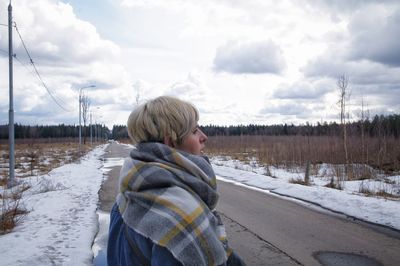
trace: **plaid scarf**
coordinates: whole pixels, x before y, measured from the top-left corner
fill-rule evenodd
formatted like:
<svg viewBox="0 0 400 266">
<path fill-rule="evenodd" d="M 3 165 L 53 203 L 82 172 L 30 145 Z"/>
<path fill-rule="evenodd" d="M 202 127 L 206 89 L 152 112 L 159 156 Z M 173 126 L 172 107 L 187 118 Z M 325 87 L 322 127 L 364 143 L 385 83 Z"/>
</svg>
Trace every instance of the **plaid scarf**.
<svg viewBox="0 0 400 266">
<path fill-rule="evenodd" d="M 130 158 L 126 159 L 122 169 L 119 183 L 120 187 L 117 202 L 124 221 L 131 228 L 142 235 L 149 238 L 155 243 L 168 249 L 178 261 L 185 265 L 219 265 L 224 264 L 231 252 L 227 244 L 225 229 L 218 214 L 214 209 L 218 200 L 218 195 L 216 191 L 216 178 L 207 157 L 197 156 L 176 150 L 160 143 L 142 143 L 130 152 Z"/>
</svg>

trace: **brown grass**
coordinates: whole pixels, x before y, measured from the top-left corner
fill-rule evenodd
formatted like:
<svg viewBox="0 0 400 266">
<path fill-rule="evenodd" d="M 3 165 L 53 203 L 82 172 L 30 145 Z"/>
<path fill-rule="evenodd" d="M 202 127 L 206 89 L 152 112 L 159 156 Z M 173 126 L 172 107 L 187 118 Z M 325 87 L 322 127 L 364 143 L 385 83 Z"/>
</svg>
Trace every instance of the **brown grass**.
<svg viewBox="0 0 400 266">
<path fill-rule="evenodd" d="M 58 167 L 64 164 L 73 162 L 79 159 L 81 154 L 85 154 L 93 148 L 89 144 L 83 145 L 81 153 L 79 151 L 79 145 L 75 142 L 68 142 L 64 143 L 60 142 L 49 143 L 39 139 L 37 143 L 33 140 L 15 144 L 15 166 L 16 176 L 21 177 L 25 177 L 35 175 L 42 175 L 47 173 L 53 169 Z M 0 185 L 5 181 L 1 182 L 8 176 L 8 144 L 0 144 Z"/>
<path fill-rule="evenodd" d="M 369 189 L 369 187 L 361 185 L 359 189 L 359 192 L 367 196 L 376 197 L 381 197 L 387 199 L 399 199 L 400 197 L 400 195 L 392 194 L 393 193 L 388 193 L 386 190 L 382 189 L 375 192 Z"/>
<path fill-rule="evenodd" d="M 93 148 L 89 144 L 81 146 L 83 151 L 79 152 L 79 147 L 77 142 L 59 142 L 59 140 L 54 140 L 51 142 L 47 139 L 33 140 L 16 141 L 15 149 L 15 167 L 16 177 L 21 178 L 34 175 L 42 175 L 47 173 L 53 169 L 65 164 L 78 160 L 80 156 L 85 154 Z M 31 187 L 26 184 L 22 184 L 17 186 L 0 196 L 1 203 L 0 216 L 0 235 L 10 232 L 15 226 L 19 224 L 28 212 L 20 206 L 20 200 L 24 191 Z M 0 144 L 0 186 L 6 187 L 9 168 L 8 170 L 8 143 Z M 47 183 L 43 185 L 45 190 L 60 189 L 56 184 L 51 183 Z"/>
<path fill-rule="evenodd" d="M 0 186 L 6 186 L 7 184 L 7 178 L 2 176 L 0 178 Z"/>
<path fill-rule="evenodd" d="M 306 136 L 213 136 L 208 138 L 206 152 L 212 155 L 220 155 L 257 157 L 260 163 L 280 167 L 288 167 L 305 166 L 308 160 L 313 164 L 324 163 L 337 164 L 341 164 L 345 163 L 344 155 L 342 147 L 342 141 L 339 137 L 323 136 L 319 137 L 315 136 L 310 137 Z M 366 138 L 365 153 L 362 152 L 361 138 L 355 137 L 349 137 L 348 142 L 348 147 L 350 163 L 355 164 L 366 164 L 376 169 L 380 169 L 386 173 L 391 173 L 400 171 L 400 142 L 394 138 L 387 138 L 383 141 L 376 138 Z M 357 179 L 368 178 L 369 172 L 360 173 L 358 169 L 351 177 Z"/>
<path fill-rule="evenodd" d="M 307 186 L 311 185 L 303 179 L 299 178 L 293 179 L 293 178 L 289 180 L 290 183 L 303 185 Z"/>
<path fill-rule="evenodd" d="M 24 209 L 22 209 L 17 207 L 8 210 L 0 215 L 0 236 L 9 232 L 17 225 L 21 222 L 23 218 L 23 217 L 29 212 Z"/>
<path fill-rule="evenodd" d="M 374 194 L 380 197 L 387 198 L 400 198 L 400 195 L 396 195 L 389 193 L 388 192 L 384 190 L 379 190 L 381 191 L 378 191 Z"/>
</svg>

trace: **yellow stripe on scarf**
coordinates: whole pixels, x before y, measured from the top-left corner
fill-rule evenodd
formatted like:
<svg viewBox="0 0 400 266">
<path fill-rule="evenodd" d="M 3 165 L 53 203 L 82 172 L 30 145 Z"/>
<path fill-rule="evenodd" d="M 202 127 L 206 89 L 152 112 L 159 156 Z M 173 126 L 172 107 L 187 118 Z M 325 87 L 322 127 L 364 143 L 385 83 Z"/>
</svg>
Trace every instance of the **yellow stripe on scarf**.
<svg viewBox="0 0 400 266">
<path fill-rule="evenodd" d="M 195 235 L 199 240 L 202 250 L 206 252 L 207 261 L 208 261 L 207 265 L 214 265 L 215 263 L 211 254 L 210 253 L 208 245 L 206 240 L 202 234 L 200 229 L 196 226 L 193 227 L 193 223 L 192 222 L 196 220 L 205 210 L 201 206 L 197 207 L 192 213 L 188 215 L 182 210 L 174 204 L 167 200 L 166 200 L 147 193 L 143 196 L 150 199 L 159 204 L 164 206 L 178 214 L 182 219 L 179 223 L 175 225 L 175 227 L 170 230 L 163 238 L 159 240 L 159 245 L 165 247 L 169 241 L 170 241 L 177 235 L 184 230 L 186 227 L 191 226 L 195 233 Z"/>
<path fill-rule="evenodd" d="M 129 182 L 134 174 L 138 172 L 142 167 L 146 165 L 147 164 L 143 162 L 139 162 L 129 170 L 127 174 L 124 176 L 120 182 L 120 192 L 122 193 L 127 190 Z"/>
</svg>

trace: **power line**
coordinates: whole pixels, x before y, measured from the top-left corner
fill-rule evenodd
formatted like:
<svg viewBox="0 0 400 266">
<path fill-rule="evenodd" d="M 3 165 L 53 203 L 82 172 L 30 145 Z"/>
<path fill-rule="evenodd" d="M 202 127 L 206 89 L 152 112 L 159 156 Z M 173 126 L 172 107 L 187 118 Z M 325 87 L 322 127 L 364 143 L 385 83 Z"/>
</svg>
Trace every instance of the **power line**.
<svg viewBox="0 0 400 266">
<path fill-rule="evenodd" d="M 19 31 L 16 23 L 14 21 L 14 26 L 19 37 L 26 53 L 29 58 L 30 62 L 30 63 L 34 69 L 34 72 L 43 86 L 56 104 L 65 111 L 70 112 L 72 111 L 67 109 L 66 108 L 59 103 L 59 102 L 51 92 L 49 88 L 44 81 L 41 76 L 35 65 L 33 60 L 27 48 Z"/>
<path fill-rule="evenodd" d="M 35 73 L 33 72 L 34 71 L 28 68 L 26 63 L 22 62 L 16 55 L 14 52 L 13 57 L 13 58 L 17 60 L 28 72 L 34 76 L 35 76 Z M 5 49 L 0 49 L 0 52 L 4 53 L 8 55 L 8 51 L 4 50 Z"/>
</svg>

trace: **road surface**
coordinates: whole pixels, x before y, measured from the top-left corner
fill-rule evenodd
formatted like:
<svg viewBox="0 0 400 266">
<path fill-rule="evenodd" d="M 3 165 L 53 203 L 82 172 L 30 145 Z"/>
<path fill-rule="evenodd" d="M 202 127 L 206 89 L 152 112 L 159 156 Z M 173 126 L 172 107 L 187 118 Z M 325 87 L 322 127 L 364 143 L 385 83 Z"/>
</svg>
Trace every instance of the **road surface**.
<svg viewBox="0 0 400 266">
<path fill-rule="evenodd" d="M 219 181 L 218 188 L 220 195 L 220 200 L 217 208 L 223 217 L 230 244 L 238 253 L 248 265 L 366 265 L 400 265 L 400 233 L 380 227 L 374 227 L 358 222 L 354 222 L 344 217 L 312 209 L 296 202 L 243 187 Z M 101 206 L 102 211 L 109 211 L 114 201 L 116 192 L 116 182 L 120 167 L 116 167 L 109 172 L 100 192 Z M 125 146 L 112 143 L 108 148 L 106 158 L 121 157 L 127 157 L 129 150 Z"/>
</svg>

